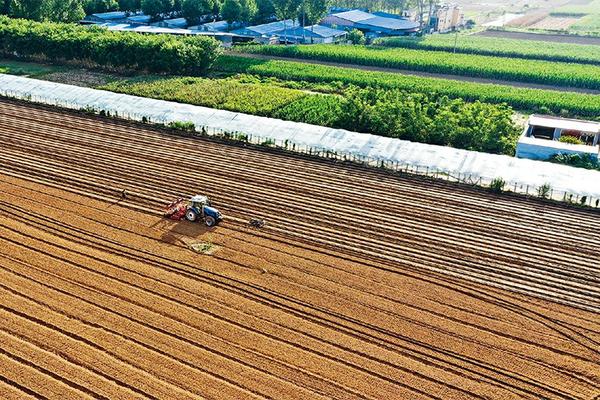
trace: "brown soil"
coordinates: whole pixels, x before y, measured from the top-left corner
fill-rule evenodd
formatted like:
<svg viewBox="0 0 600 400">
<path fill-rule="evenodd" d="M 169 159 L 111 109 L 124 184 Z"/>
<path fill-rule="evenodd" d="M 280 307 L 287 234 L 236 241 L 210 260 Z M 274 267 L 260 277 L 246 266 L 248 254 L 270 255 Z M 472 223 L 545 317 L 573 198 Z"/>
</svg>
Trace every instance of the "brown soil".
<svg viewBox="0 0 600 400">
<path fill-rule="evenodd" d="M 470 189 L 289 156 L 166 135 L 125 124 L 0 102 L 0 377 L 0 398 L 193 398 L 496 399 L 591 399 L 600 394 L 600 336 L 597 255 L 594 236 L 600 217 L 594 213 L 509 197 L 497 197 Z M 221 226 L 208 230 L 199 224 L 163 220 L 159 215 L 161 202 L 191 192 L 208 193 L 227 218 Z M 211 243 L 219 249 L 210 256 L 190 250 L 189 243 Z M 250 229 L 242 222 L 250 216 L 264 217 L 268 225 L 261 230 Z M 130 193 L 125 201 L 114 196 L 123 187 Z"/>
</svg>

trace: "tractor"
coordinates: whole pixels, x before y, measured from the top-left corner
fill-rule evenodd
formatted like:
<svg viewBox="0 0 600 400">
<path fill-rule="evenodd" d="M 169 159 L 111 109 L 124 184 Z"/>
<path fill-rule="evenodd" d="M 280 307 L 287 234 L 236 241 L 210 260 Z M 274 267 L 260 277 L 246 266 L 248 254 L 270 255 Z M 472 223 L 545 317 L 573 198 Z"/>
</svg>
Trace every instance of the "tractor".
<svg viewBox="0 0 600 400">
<path fill-rule="evenodd" d="M 195 222 L 202 219 L 207 227 L 211 227 L 217 225 L 223 218 L 220 212 L 216 209 L 212 207 L 208 196 L 196 195 L 187 200 L 180 198 L 170 203 L 165 209 L 164 216 L 173 220 L 179 220 L 186 219 L 191 222 Z"/>
</svg>

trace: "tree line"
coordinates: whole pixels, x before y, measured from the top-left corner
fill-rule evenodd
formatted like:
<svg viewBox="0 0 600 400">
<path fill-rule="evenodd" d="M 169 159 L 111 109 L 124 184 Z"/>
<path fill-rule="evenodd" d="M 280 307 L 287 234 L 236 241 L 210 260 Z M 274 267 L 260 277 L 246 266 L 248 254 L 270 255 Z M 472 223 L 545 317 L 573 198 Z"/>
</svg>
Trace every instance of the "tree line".
<svg viewBox="0 0 600 400">
<path fill-rule="evenodd" d="M 69 63 L 111 70 L 135 70 L 162 73 L 198 75 L 207 69 L 216 59 L 220 53 L 220 47 L 217 41 L 211 38 L 195 36 L 155 35 L 142 35 L 132 32 L 116 32 L 93 26 L 89 27 L 73 24 L 42 22 L 20 19 L 14 19 L 0 16 L 0 56 L 11 57 L 29 60 L 50 62 Z"/>
<path fill-rule="evenodd" d="M 409 9 L 417 9 L 422 16 L 428 9 L 430 14 L 438 0 L 0 0 L 0 13 L 11 17 L 31 19 L 37 21 L 66 22 L 75 22 L 90 14 L 114 11 L 123 11 L 131 13 L 140 11 L 156 20 L 161 18 L 184 17 L 191 24 L 223 19 L 230 23 L 237 22 L 243 24 L 258 24 L 272 21 L 274 17 L 281 20 L 288 19 L 297 19 L 304 25 L 316 24 L 328 11 L 331 7 L 344 8 L 364 8 L 372 11 L 379 10 L 401 13 Z"/>
<path fill-rule="evenodd" d="M 0 13 L 15 18 L 21 18 L 39 21 L 62 22 L 76 22 L 90 14 L 114 11 L 122 11 L 130 13 L 140 11 L 156 20 L 163 18 L 184 17 L 192 24 L 220 19 L 224 19 L 231 23 L 236 22 L 243 24 L 254 23 L 258 24 L 271 21 L 275 15 L 280 18 L 296 18 L 298 13 L 304 12 L 306 20 L 315 21 L 313 10 L 319 8 L 318 19 L 327 11 L 329 5 L 328 0 L 0 0 Z"/>
</svg>

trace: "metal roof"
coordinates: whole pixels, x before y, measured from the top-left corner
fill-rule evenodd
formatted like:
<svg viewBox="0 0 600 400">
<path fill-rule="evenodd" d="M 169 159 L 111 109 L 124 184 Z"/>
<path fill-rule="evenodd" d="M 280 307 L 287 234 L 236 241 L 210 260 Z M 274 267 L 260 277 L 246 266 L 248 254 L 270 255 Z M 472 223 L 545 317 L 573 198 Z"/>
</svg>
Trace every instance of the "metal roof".
<svg viewBox="0 0 600 400">
<path fill-rule="evenodd" d="M 552 128 L 558 128 L 564 130 L 573 130 L 583 132 L 596 133 L 600 133 L 600 123 L 591 121 L 580 120 L 561 118 L 549 116 L 533 115 L 529 119 L 528 124 L 531 126 L 536 126 Z"/>
<path fill-rule="evenodd" d="M 127 21 L 130 21 L 139 23 L 143 23 L 150 22 L 151 20 L 151 16 L 143 15 L 135 15 L 137 16 L 132 16 L 127 18 Z"/>
<path fill-rule="evenodd" d="M 124 31 L 140 33 L 168 34 L 174 34 L 195 35 L 200 33 L 193 31 L 187 29 L 165 28 L 167 27 L 150 26 L 142 25 L 142 26 L 123 23 L 119 24 L 115 23 L 106 23 L 98 25 L 99 26 L 104 27 L 111 31 Z"/>
<path fill-rule="evenodd" d="M 373 14 L 356 9 L 357 10 L 352 10 L 339 13 L 332 14 L 332 17 L 333 16 L 353 22 L 360 22 L 367 19 L 373 18 L 374 16 Z"/>
<path fill-rule="evenodd" d="M 93 16 L 102 19 L 106 20 L 119 19 L 126 18 L 127 14 L 125 12 L 117 11 L 112 11 L 114 12 L 96 13 L 91 15 Z"/>
<path fill-rule="evenodd" d="M 120 31 L 140 33 L 168 34 L 192 35 L 214 37 L 218 38 L 221 37 L 243 37 L 250 38 L 252 37 L 226 32 L 207 32 L 188 29 L 171 28 L 154 26 L 141 25 L 134 25 L 123 23 L 103 23 L 96 26 L 104 27 L 112 31 Z"/>
<path fill-rule="evenodd" d="M 209 200 L 207 196 L 203 195 L 195 195 L 190 198 L 191 203 L 192 202 L 207 203 Z"/>
<path fill-rule="evenodd" d="M 285 29 L 291 29 L 298 25 L 296 23 L 294 20 L 289 19 L 285 21 L 285 27 L 284 25 L 284 21 L 279 21 L 269 23 L 260 25 L 246 27 L 233 31 L 234 33 L 245 34 L 252 34 L 265 35 L 274 34 Z"/>
<path fill-rule="evenodd" d="M 343 19 L 352 22 L 357 25 L 366 26 L 372 28 L 377 28 L 389 30 L 411 30 L 419 27 L 419 23 L 405 19 L 399 16 L 391 17 L 381 15 L 391 15 L 393 14 L 379 13 L 380 15 L 377 15 L 359 10 L 352 10 L 349 11 L 333 14 L 331 16 Z"/>
<path fill-rule="evenodd" d="M 366 25 L 372 27 L 385 29 L 392 30 L 409 30 L 417 28 L 420 26 L 417 22 L 401 19 L 382 17 L 375 16 L 375 17 L 369 19 L 363 20 L 358 22 L 359 25 Z"/>
<path fill-rule="evenodd" d="M 216 22 L 211 22 L 188 28 L 194 30 L 211 31 L 226 31 L 229 26 L 228 22 L 226 21 L 214 21 Z"/>
<path fill-rule="evenodd" d="M 287 34 L 290 36 L 296 36 L 300 37 L 304 35 L 310 37 L 310 36 L 323 38 L 343 36 L 348 32 L 341 30 L 335 29 L 320 25 L 312 25 L 314 26 L 298 27 L 292 29 L 288 29 Z M 283 36 L 283 30 L 276 33 L 280 36 Z"/>
<path fill-rule="evenodd" d="M 184 18 L 175 18 L 171 19 L 165 19 L 163 22 L 167 24 L 174 25 L 179 25 L 186 26 L 187 24 L 187 20 Z"/>
</svg>

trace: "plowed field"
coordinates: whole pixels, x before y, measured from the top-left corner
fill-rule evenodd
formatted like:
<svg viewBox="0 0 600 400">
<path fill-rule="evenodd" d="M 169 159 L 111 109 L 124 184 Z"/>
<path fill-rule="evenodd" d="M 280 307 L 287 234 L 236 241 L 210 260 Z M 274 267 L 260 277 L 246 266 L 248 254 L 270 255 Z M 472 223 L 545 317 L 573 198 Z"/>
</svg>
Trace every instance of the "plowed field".
<svg viewBox="0 0 600 400">
<path fill-rule="evenodd" d="M 371 170 L 169 135 L 123 123 L 0 101 L 0 398 L 94 398 L 117 399 L 143 398 L 412 399 L 592 399 L 600 394 L 600 321 L 600 256 L 597 251 L 599 214 L 510 197 L 499 197 L 455 185 L 390 175 Z M 227 218 L 219 227 L 208 230 L 199 224 L 163 220 L 158 214 L 164 201 L 193 193 L 208 193 Z M 248 228 L 243 220 L 262 216 L 268 223 L 261 231 Z M 197 242 L 212 245 L 211 255 L 198 254 L 189 248 Z"/>
</svg>

